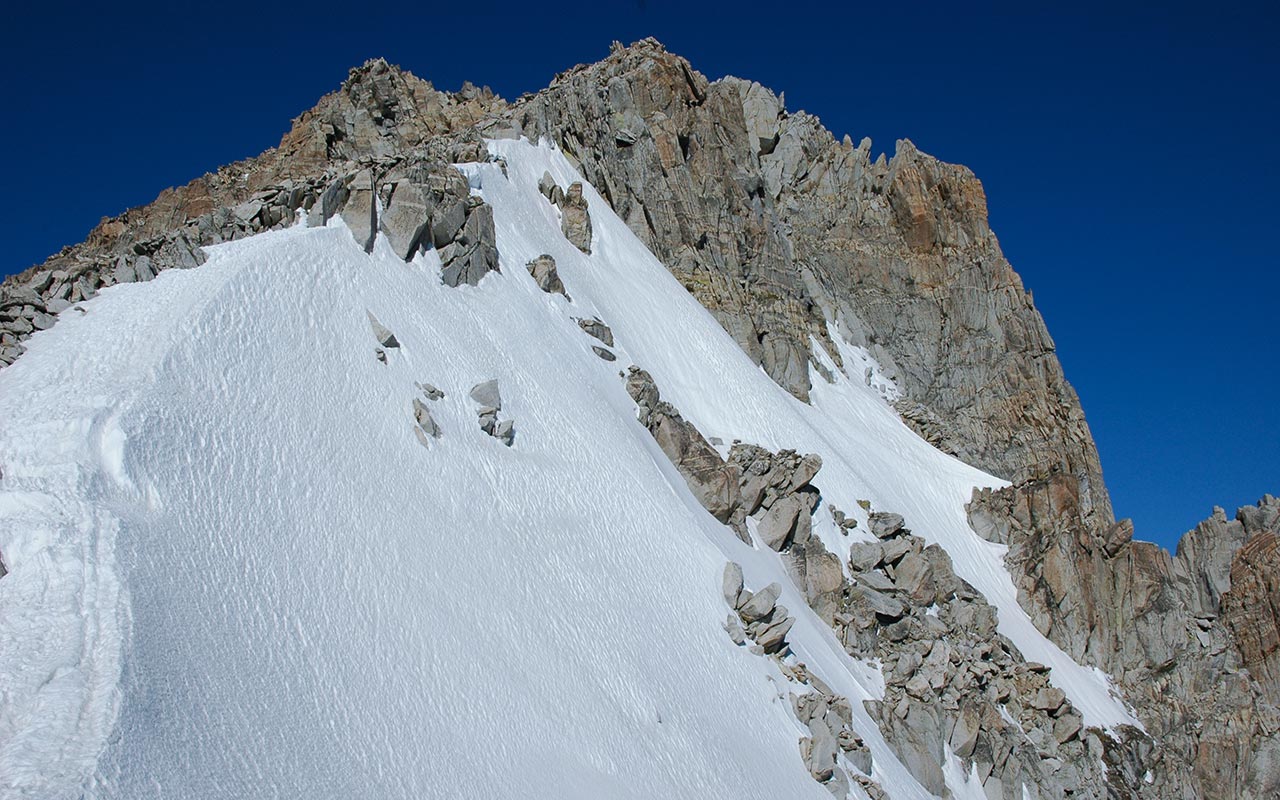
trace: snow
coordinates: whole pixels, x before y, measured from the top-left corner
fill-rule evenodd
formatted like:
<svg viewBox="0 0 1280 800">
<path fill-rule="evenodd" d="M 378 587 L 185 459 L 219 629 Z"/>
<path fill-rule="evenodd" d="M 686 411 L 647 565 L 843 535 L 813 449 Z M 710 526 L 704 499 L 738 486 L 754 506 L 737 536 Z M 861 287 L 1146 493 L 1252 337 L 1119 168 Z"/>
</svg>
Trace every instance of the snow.
<svg viewBox="0 0 1280 800">
<path fill-rule="evenodd" d="M 839 554 L 867 528 L 858 500 L 903 514 L 914 532 L 947 548 L 961 574 L 999 608 L 1001 632 L 1043 664 L 1092 726 L 1136 722 L 1101 674 L 1077 664 L 1038 633 L 1019 606 L 999 548 L 973 535 L 963 513 L 973 487 L 1001 484 L 914 437 L 885 402 L 897 392 L 866 353 L 840 345 L 850 374 L 815 380 L 811 406 L 777 388 L 587 186 L 594 254 L 582 255 L 560 235 L 557 212 L 536 190 L 544 170 L 564 185 L 581 178 L 556 150 L 505 140 L 490 145 L 509 164 L 462 165 L 473 186 L 494 208 L 503 272 L 457 290 L 441 285 L 434 251 L 402 263 L 381 238 L 367 256 L 337 219 L 321 229 L 299 226 L 208 249 L 206 265 L 108 289 L 28 341 L 29 352 L 0 374 L 0 551 L 12 572 L 0 581 L 0 796 L 17 798 L 254 797 L 830 797 L 803 769 L 785 679 L 770 661 L 733 646 L 724 632 L 720 577 L 726 558 L 741 562 L 750 588 L 777 580 L 797 622 L 790 636 L 798 658 L 851 703 L 880 781 L 897 799 L 928 796 L 896 759 L 861 705 L 884 694 L 878 666 L 851 659 L 788 581 L 779 555 L 745 545 L 703 511 L 636 417 L 618 372 L 632 362 L 650 371 L 665 397 L 706 435 L 820 454 L 825 464 L 815 480 L 826 500 L 860 521 L 845 537 L 819 508 L 815 530 Z M 510 449 L 480 432 L 468 388 L 496 377 L 517 436 Z M 447 394 L 429 406 L 444 435 L 424 448 L 412 432 L 415 382 L 433 383 Z M 595 316 L 613 327 L 618 363 L 602 362 L 572 318 Z M 550 252 L 573 300 L 539 291 L 522 265 Z M 366 313 L 372 312 L 402 343 L 379 364 Z M 956 761 L 945 772 L 957 797 L 982 796 Z"/>
<path fill-rule="evenodd" d="M 969 528 L 964 508 L 975 488 L 1008 484 L 933 448 L 907 428 L 885 400 L 896 397 L 896 389 L 866 352 L 833 335 L 852 377 L 840 373 L 818 348 L 818 356 L 836 379 L 830 385 L 815 373 L 808 406 L 777 387 L 644 247 L 589 184 L 583 184 L 593 222 L 593 256 L 585 257 L 548 229 L 555 209 L 537 198 L 536 184 L 545 169 L 562 185 L 582 178 L 551 148 L 534 149 L 526 142 L 494 141 L 490 151 L 508 160 L 510 180 L 502 177 L 497 165 L 465 165 L 473 180 L 499 210 L 499 248 L 508 262 L 522 263 L 542 252 L 551 253 L 575 303 L 586 303 L 609 324 L 632 361 L 652 373 L 664 397 L 705 435 L 821 454 L 824 466 L 815 481 L 826 500 L 857 519 L 866 531 L 866 517 L 856 500 L 870 499 L 873 509 L 901 513 L 914 533 L 948 550 L 958 574 L 979 589 L 999 611 L 1000 632 L 1009 637 L 1028 659 L 1052 666 L 1051 681 L 1065 692 L 1090 726 L 1140 725 L 1100 671 L 1080 665 L 1040 633 L 1017 602 L 1015 587 L 1004 565 L 1004 547 L 982 540 Z M 836 535 L 833 526 L 815 525 L 828 549 L 845 557 L 852 539 Z M 789 609 L 804 605 L 798 593 L 783 599 Z"/>
</svg>

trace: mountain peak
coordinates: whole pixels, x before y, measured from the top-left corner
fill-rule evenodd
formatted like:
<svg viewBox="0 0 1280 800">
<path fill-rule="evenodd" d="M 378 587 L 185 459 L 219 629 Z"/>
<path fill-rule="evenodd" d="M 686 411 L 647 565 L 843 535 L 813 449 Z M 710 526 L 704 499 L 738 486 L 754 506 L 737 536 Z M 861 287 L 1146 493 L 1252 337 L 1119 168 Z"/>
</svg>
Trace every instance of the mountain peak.
<svg viewBox="0 0 1280 800">
<path fill-rule="evenodd" d="M 1177 557 L 1133 539 L 1133 525 L 1114 520 L 1094 442 L 1043 321 L 989 228 L 984 190 L 970 170 L 929 157 L 904 138 L 890 160 L 842 140 L 763 85 L 732 77 L 713 82 L 648 38 L 557 75 L 546 89 L 509 102 L 469 83 L 449 93 L 379 58 L 367 61 L 299 117 L 277 147 L 204 176 L 114 219 L 0 289 L 0 600 L 22 625 L 1 631 L 0 665 L 20 711 L 0 713 L 0 741 L 16 723 L 27 748 L 0 749 L 0 774 L 20 774 L 32 796 L 143 796 L 161 780 L 174 796 L 277 794 L 283 784 L 321 794 L 466 795 L 499 758 L 529 796 L 600 795 L 882 797 L 1270 797 L 1278 784 L 1276 614 L 1264 603 L 1278 568 L 1280 508 L 1273 500 L 1204 523 Z"/>
</svg>

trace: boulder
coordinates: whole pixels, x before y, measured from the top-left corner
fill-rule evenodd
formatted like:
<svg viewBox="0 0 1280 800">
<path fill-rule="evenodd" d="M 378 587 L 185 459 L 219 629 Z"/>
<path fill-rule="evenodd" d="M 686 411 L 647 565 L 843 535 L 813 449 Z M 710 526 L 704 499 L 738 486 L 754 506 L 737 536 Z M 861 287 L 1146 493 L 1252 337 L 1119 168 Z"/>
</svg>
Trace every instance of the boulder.
<svg viewBox="0 0 1280 800">
<path fill-rule="evenodd" d="M 754 622 L 764 619 L 773 613 L 778 598 L 782 590 L 778 583 L 773 582 L 754 594 L 739 610 L 740 615 L 745 622 Z"/>
<path fill-rule="evenodd" d="M 755 636 L 756 643 L 761 647 L 766 654 L 778 653 L 786 646 L 786 636 L 795 623 L 795 619 L 791 617 L 785 617 L 769 624 Z"/>
<path fill-rule="evenodd" d="M 431 244 L 430 229 L 430 214 L 435 204 L 429 187 L 406 179 L 393 185 L 390 201 L 379 220 L 380 227 L 394 252 L 403 260 L 410 261 L 419 250 Z"/>
<path fill-rule="evenodd" d="M 376 339 L 381 346 L 385 348 L 399 348 L 400 344 L 392 332 L 380 323 L 380 322 L 371 311 L 366 311 L 371 327 Z"/>
<path fill-rule="evenodd" d="M 795 492 L 810 482 L 821 468 L 822 460 L 818 454 L 807 454 L 800 460 L 793 473 L 786 491 Z"/>
<path fill-rule="evenodd" d="M 733 521 L 740 504 L 739 475 L 735 467 L 726 464 L 716 451 L 692 425 L 683 419 L 673 407 L 659 401 L 658 406 L 647 414 L 647 425 L 656 442 L 682 475 L 693 495 L 709 513 L 719 521 L 727 524 Z M 628 389 L 633 388 L 629 380 Z"/>
<path fill-rule="evenodd" d="M 469 393 L 470 398 L 484 408 L 500 411 L 502 407 L 502 402 L 497 379 L 480 383 L 472 387 Z"/>
<path fill-rule="evenodd" d="M 555 202 L 553 198 L 553 192 L 559 187 L 549 171 L 544 171 L 543 175 L 539 181 L 538 186 L 539 192 L 546 198 Z"/>
<path fill-rule="evenodd" d="M 904 524 L 904 518 L 899 514 L 883 512 L 873 512 L 868 516 L 869 527 L 874 536 L 882 540 L 890 538 L 902 531 Z"/>
<path fill-rule="evenodd" d="M 1030 701 L 1030 705 L 1034 708 L 1051 713 L 1058 710 L 1062 706 L 1065 701 L 1065 695 L 1062 690 L 1052 686 L 1048 686 L 1039 689 Z"/>
<path fill-rule="evenodd" d="M 895 569 L 895 581 L 898 590 L 906 595 L 914 606 L 927 606 L 933 604 L 936 597 L 935 593 L 931 563 L 922 553 L 910 552 L 903 557 Z"/>
<path fill-rule="evenodd" d="M 775 502 L 759 521 L 757 531 L 761 539 L 767 546 L 776 551 L 782 550 L 791 538 L 796 529 L 798 520 L 804 508 L 804 504 L 801 498 L 792 495 Z"/>
<path fill-rule="evenodd" d="M 735 614 L 729 613 L 723 625 L 724 628 L 729 635 L 734 644 L 740 646 L 745 644 L 746 640 L 744 631 L 740 622 Z"/>
<path fill-rule="evenodd" d="M 363 170 L 352 179 L 350 186 L 350 196 L 341 210 L 341 216 L 356 242 L 368 253 L 372 253 L 378 227 L 374 180 L 372 173 L 368 170 Z"/>
<path fill-rule="evenodd" d="M 739 596 L 744 588 L 743 572 L 741 566 L 735 562 L 726 562 L 722 578 L 722 594 L 727 604 L 732 608 L 736 608 Z"/>
<path fill-rule="evenodd" d="M 422 403 L 420 399 L 415 398 L 413 401 L 414 418 L 420 431 L 427 436 L 437 439 L 441 437 L 442 432 L 426 405 Z"/>
<path fill-rule="evenodd" d="M 574 182 L 569 186 L 560 205 L 562 215 L 561 219 L 562 231 L 567 240 L 585 254 L 591 254 L 592 227 L 587 204 L 581 182 Z"/>
<path fill-rule="evenodd" d="M 417 388 L 421 391 L 428 400 L 435 401 L 441 399 L 445 396 L 444 392 L 433 385 L 428 383 L 416 383 Z"/>
<path fill-rule="evenodd" d="M 597 339 L 607 346 L 614 347 L 614 338 L 610 328 L 597 318 L 579 319 L 578 324 L 581 329 L 590 336 Z"/>
<path fill-rule="evenodd" d="M 906 607 L 898 600 L 863 584 L 853 586 L 851 593 L 855 596 L 861 598 L 875 614 L 891 619 L 900 619 L 906 612 Z"/>
<path fill-rule="evenodd" d="M 839 748 L 835 737 L 822 719 L 814 719 L 809 724 L 812 737 L 809 753 L 808 766 L 811 776 L 819 782 L 825 782 L 831 778 L 835 769 L 837 755 Z"/>
<path fill-rule="evenodd" d="M 865 572 L 879 565 L 882 560 L 882 545 L 878 542 L 856 542 L 850 545 L 849 551 L 850 567 L 857 572 Z"/>
<path fill-rule="evenodd" d="M 561 294 L 567 298 L 567 293 L 556 268 L 556 263 L 553 257 L 547 254 L 543 254 L 527 263 L 527 268 L 538 287 L 544 292 Z"/>
<path fill-rule="evenodd" d="M 893 539 L 889 539 L 881 543 L 881 561 L 883 564 L 892 565 L 896 564 L 909 552 L 913 551 L 915 545 L 910 539 L 903 537 Z"/>
<path fill-rule="evenodd" d="M 865 572 L 855 573 L 854 579 L 858 585 L 868 587 L 880 592 L 889 592 L 894 591 L 896 587 L 886 574 L 876 568 Z"/>
</svg>

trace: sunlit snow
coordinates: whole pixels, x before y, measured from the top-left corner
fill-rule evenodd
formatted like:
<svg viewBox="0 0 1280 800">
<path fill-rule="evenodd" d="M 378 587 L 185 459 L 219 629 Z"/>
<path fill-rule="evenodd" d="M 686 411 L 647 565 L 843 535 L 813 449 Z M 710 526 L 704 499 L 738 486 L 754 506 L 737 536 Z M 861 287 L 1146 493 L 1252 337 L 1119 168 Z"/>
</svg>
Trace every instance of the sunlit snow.
<svg viewBox="0 0 1280 800">
<path fill-rule="evenodd" d="M 734 646 L 724 632 L 720 574 L 727 558 L 743 563 L 748 586 L 784 582 L 783 603 L 799 618 L 789 637 L 800 661 L 854 703 L 855 728 L 874 752 L 876 777 L 895 798 L 927 796 L 888 749 L 860 703 L 884 693 L 878 669 L 851 659 L 788 583 L 778 554 L 748 547 L 703 511 L 637 419 L 618 372 L 633 363 L 650 371 L 666 398 L 708 436 L 821 454 L 824 465 L 813 483 L 866 530 L 858 499 L 904 515 L 913 532 L 948 549 L 957 571 L 1000 609 L 1000 628 L 1030 659 L 1042 662 L 1091 726 L 1135 721 L 1100 674 L 1079 665 L 1039 634 L 1019 606 L 999 548 L 971 533 L 963 510 L 973 488 L 1001 482 L 929 447 L 900 422 L 884 398 L 896 391 L 863 352 L 841 350 L 852 371 L 829 384 L 815 373 L 812 405 L 801 404 L 772 382 L 587 186 L 595 239 L 587 257 L 561 236 L 556 210 L 536 190 L 545 169 L 563 185 L 581 178 L 555 149 L 505 140 L 490 145 L 508 164 L 462 165 L 473 186 L 494 208 L 502 270 L 473 287 L 443 287 L 434 251 L 404 264 L 381 239 L 367 256 L 337 219 L 322 229 L 299 226 L 208 249 L 206 265 L 108 289 L 29 341 L 29 352 L 0 375 L 0 550 L 11 573 L 0 580 L 0 794 L 30 798 L 487 797 L 831 797 L 802 766 L 786 680 L 769 660 Z M 495 377 L 517 434 L 511 449 L 480 431 L 469 387 Z M 447 394 L 430 406 L 444 436 L 424 448 L 412 433 L 415 382 L 433 383 Z M 539 291 L 523 264 L 550 252 L 574 301 Z M 613 328 L 618 362 L 603 362 L 572 318 L 596 315 Z M 380 364 L 366 314 L 371 311 L 402 343 Z M 845 553 L 849 543 L 819 508 L 814 528 L 831 550 Z M 946 773 L 957 797 L 983 796 L 954 758 Z"/>
</svg>

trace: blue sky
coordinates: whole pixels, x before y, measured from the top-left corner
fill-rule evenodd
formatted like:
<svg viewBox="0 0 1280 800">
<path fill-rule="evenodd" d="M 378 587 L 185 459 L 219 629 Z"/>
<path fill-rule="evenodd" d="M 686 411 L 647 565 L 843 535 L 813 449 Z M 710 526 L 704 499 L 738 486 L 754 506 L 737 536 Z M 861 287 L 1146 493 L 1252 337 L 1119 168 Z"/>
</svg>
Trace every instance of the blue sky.
<svg viewBox="0 0 1280 800">
<path fill-rule="evenodd" d="M 877 152 L 906 136 L 928 153 L 972 167 L 986 187 L 993 224 L 1007 255 L 1033 292 L 1094 432 L 1117 513 L 1135 518 L 1138 537 L 1170 544 L 1217 503 L 1229 509 L 1280 489 L 1280 431 L 1274 411 L 1280 391 L 1277 324 L 1280 155 L 1274 143 L 1280 112 L 1280 14 L 1273 3 L 1146 7 L 1116 4 L 1029 8 L 1024 4 L 851 4 L 837 9 L 821 2 L 698 4 L 685 2 L 432 4 L 386 1 L 374 4 L 223 4 L 192 10 L 184 4 L 30 4 L 9 13 L 0 40 L 8 107 L 0 144 L 10 156 L 1 208 L 6 246 L 0 273 L 14 273 L 84 236 L 100 217 L 148 202 L 162 189 L 276 144 L 292 118 L 339 85 L 350 67 L 379 54 L 448 90 L 468 79 L 510 98 L 544 87 L 559 69 L 605 57 L 610 41 L 655 36 L 711 78 L 739 74 L 785 93 L 789 108 L 814 112 L 838 135 L 870 136 Z"/>
</svg>

